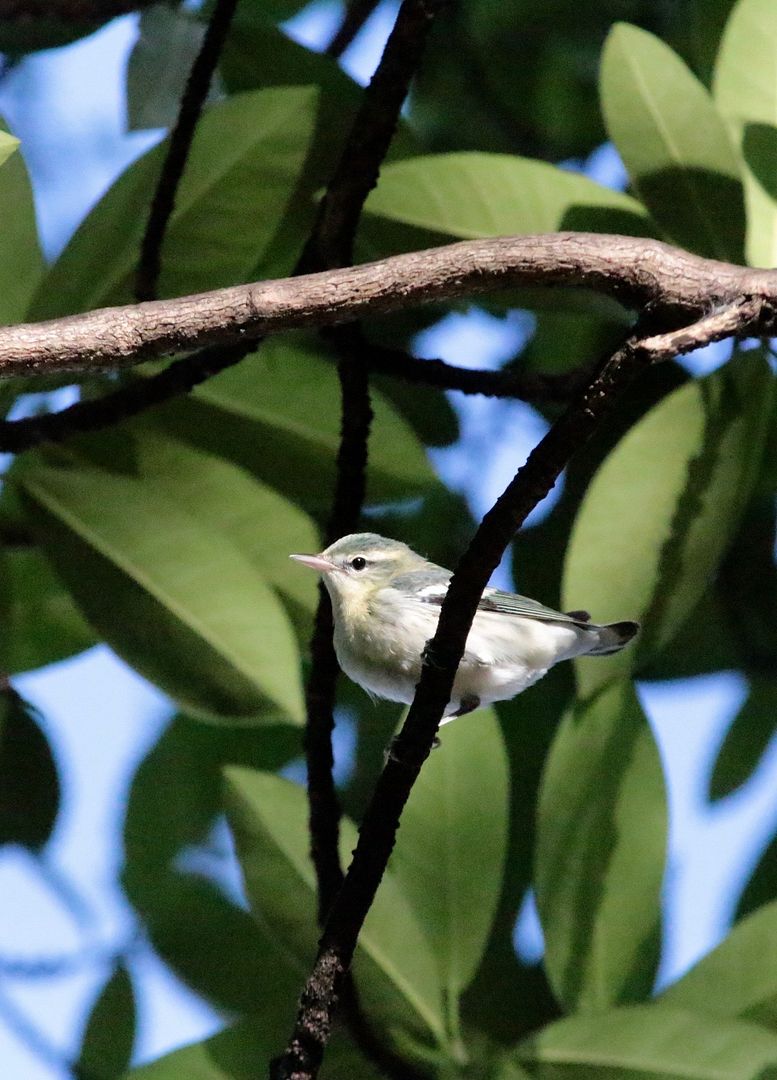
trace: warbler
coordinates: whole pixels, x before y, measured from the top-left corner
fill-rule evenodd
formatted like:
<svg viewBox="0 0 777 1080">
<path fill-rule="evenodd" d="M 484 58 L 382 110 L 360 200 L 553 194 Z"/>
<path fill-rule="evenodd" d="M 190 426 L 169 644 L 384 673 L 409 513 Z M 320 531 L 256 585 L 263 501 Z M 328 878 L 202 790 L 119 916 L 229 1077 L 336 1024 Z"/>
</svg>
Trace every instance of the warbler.
<svg viewBox="0 0 777 1080">
<path fill-rule="evenodd" d="M 319 554 L 293 554 L 289 557 L 319 572 L 331 598 L 334 617 L 334 644 L 338 662 L 347 675 L 371 695 L 410 704 L 420 675 L 423 648 L 436 629 L 440 608 L 452 575 L 450 571 L 425 559 L 404 543 L 369 532 L 342 537 Z M 582 655 L 603 656 L 618 652 L 637 634 L 640 625 L 632 620 L 603 625 L 592 623 L 587 611 L 558 612 L 525 597 L 489 587 L 484 591 L 471 628 L 443 722 L 493 702 L 512 698 L 541 678 L 557 662 Z"/>
</svg>

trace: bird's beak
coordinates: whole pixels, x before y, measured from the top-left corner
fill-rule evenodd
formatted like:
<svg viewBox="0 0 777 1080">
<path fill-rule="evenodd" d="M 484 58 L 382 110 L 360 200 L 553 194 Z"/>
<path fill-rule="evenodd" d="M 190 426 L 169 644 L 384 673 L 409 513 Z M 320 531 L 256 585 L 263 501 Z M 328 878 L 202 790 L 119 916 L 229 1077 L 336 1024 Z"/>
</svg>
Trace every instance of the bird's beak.
<svg viewBox="0 0 777 1080">
<path fill-rule="evenodd" d="M 289 557 L 320 573 L 330 573 L 335 569 L 335 565 L 329 560 L 320 555 L 304 554 L 291 554 Z"/>
</svg>

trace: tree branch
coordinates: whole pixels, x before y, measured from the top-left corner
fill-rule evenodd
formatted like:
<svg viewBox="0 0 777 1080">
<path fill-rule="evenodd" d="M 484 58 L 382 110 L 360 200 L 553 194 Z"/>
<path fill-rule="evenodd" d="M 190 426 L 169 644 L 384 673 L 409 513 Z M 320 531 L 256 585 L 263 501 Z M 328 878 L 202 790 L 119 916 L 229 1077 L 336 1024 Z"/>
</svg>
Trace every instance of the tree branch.
<svg viewBox="0 0 777 1080">
<path fill-rule="evenodd" d="M 345 974 L 349 969 L 358 936 L 393 849 L 400 816 L 421 767 L 429 753 L 444 710 L 450 698 L 455 676 L 482 592 L 517 529 L 554 484 L 575 450 L 585 443 L 625 389 L 642 370 L 657 359 L 666 359 L 692 341 L 695 348 L 717 339 L 724 327 L 735 325 L 743 313 L 739 303 L 700 320 L 693 326 L 647 337 L 646 323 L 606 362 L 581 395 L 547 433 L 483 521 L 457 567 L 442 606 L 436 631 L 425 650 L 421 677 L 406 721 L 396 740 L 365 815 L 353 861 L 327 921 L 315 965 L 302 994 L 295 1030 L 275 1073 L 276 1080 L 311 1080 L 316 1076 L 330 1032 L 332 1013 Z"/>
<path fill-rule="evenodd" d="M 156 297 L 161 264 L 161 250 L 169 220 L 172 214 L 179 185 L 185 169 L 195 132 L 237 4 L 237 0 L 216 0 L 200 49 L 194 61 L 182 96 L 175 126 L 172 132 L 152 202 L 145 232 L 142 240 L 140 257 L 136 275 L 135 295 L 138 300 L 150 300 Z"/>
<path fill-rule="evenodd" d="M 128 366 L 153 358 L 203 347 L 234 344 L 289 329 L 335 325 L 373 314 L 404 310 L 413 304 L 441 301 L 519 286 L 582 287 L 614 297 L 629 307 L 659 309 L 670 324 L 686 323 L 743 300 L 752 301 L 752 307 L 731 312 L 718 334 L 722 337 L 735 333 L 771 334 L 777 321 L 777 271 L 752 269 L 702 258 L 655 240 L 589 233 L 555 233 L 468 241 L 400 255 L 369 263 L 292 278 L 242 285 L 179 298 L 97 310 L 45 322 L 0 327 L 0 377 L 67 372 L 94 373 Z M 684 350 L 697 347 L 690 340 Z"/>
<path fill-rule="evenodd" d="M 326 55 L 339 59 L 347 49 L 366 23 L 379 4 L 380 0 L 351 0 L 348 4 L 342 21 L 326 48 Z"/>
<path fill-rule="evenodd" d="M 375 183 L 398 122 L 399 114 L 440 0 L 403 0 L 379 63 L 362 100 L 333 175 L 320 204 L 313 228 L 295 272 L 324 270 L 351 262 L 355 234 L 365 199 Z M 311 854 L 317 877 L 319 922 L 322 927 L 343 881 L 339 852 L 340 805 L 334 782 L 332 741 L 336 687 L 339 668 L 334 650 L 331 601 L 321 585 L 311 648 L 311 669 L 306 688 L 307 719 L 305 737 Z M 337 481 L 325 542 L 356 530 L 365 498 L 368 443 L 372 414 L 363 335 L 355 323 L 330 329 L 327 334 L 340 356 L 337 367 L 341 390 L 341 434 L 337 460 Z M 341 989 L 346 1021 L 357 1044 L 385 1075 L 398 1079 L 414 1072 L 379 1040 L 362 1011 L 350 972 Z"/>
</svg>

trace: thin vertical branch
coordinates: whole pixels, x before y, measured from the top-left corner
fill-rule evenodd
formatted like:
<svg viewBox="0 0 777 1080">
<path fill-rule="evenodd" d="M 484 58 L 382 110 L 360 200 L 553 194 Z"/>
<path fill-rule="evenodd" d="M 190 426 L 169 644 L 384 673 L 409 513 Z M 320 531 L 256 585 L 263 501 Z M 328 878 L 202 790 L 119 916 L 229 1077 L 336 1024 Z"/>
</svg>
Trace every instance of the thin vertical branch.
<svg viewBox="0 0 777 1080">
<path fill-rule="evenodd" d="M 173 212 L 177 193 L 190 151 L 195 132 L 236 7 L 238 0 L 216 0 L 200 49 L 193 63 L 181 101 L 175 126 L 171 134 L 167 152 L 154 195 L 144 236 L 136 276 L 135 293 L 137 301 L 150 300 L 156 297 L 161 264 L 161 251 L 170 218 Z"/>
<path fill-rule="evenodd" d="M 404 0 L 373 78 L 367 88 L 326 193 L 322 199 L 312 233 L 295 271 L 312 272 L 347 264 L 351 261 L 354 238 L 364 201 L 375 182 L 394 133 L 411 78 L 417 68 L 434 15 L 443 4 L 423 0 Z M 312 664 L 306 692 L 308 718 L 305 737 L 310 811 L 311 849 L 319 887 L 319 914 L 322 922 L 343 879 L 338 850 L 340 807 L 332 776 L 334 707 L 338 668 L 332 642 L 332 616 L 328 596 L 322 588 L 311 646 Z M 341 385 L 342 423 L 335 494 L 327 531 L 327 543 L 357 528 L 365 493 L 368 440 L 371 412 L 363 338 L 356 325 L 330 329 L 327 336 L 340 354 L 338 373 Z"/>
<path fill-rule="evenodd" d="M 626 387 L 652 359 L 652 354 L 634 337 L 603 365 L 579 399 L 566 411 L 537 446 L 492 509 L 483 520 L 455 572 L 441 610 L 436 633 L 426 647 L 421 676 L 411 708 L 376 787 L 363 822 L 356 851 L 342 887 L 332 907 L 321 941 L 317 959 L 301 997 L 296 1026 L 284 1055 L 274 1063 L 273 1080 L 315 1080 L 330 1033 L 334 1007 L 346 979 L 360 931 L 373 900 L 393 848 L 401 814 L 421 766 L 428 755 L 452 690 L 454 678 L 482 592 L 512 537 L 534 507 L 548 493 L 575 450 L 587 440 Z"/>
</svg>

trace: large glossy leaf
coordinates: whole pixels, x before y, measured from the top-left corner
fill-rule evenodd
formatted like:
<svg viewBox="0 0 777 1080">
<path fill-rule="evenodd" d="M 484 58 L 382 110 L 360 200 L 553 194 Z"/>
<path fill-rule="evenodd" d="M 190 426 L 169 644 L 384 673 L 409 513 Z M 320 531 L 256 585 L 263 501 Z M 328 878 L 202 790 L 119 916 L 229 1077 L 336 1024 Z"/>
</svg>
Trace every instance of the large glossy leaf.
<svg viewBox="0 0 777 1080">
<path fill-rule="evenodd" d="M 44 847 L 53 832 L 60 804 L 60 787 L 57 767 L 48 741 L 41 728 L 34 710 L 12 688 L 0 689 L 0 844 L 20 844 L 35 852 Z"/>
<path fill-rule="evenodd" d="M 567 714 L 559 729 L 546 764 L 539 797 L 535 861 L 537 903 L 545 938 L 545 966 L 557 998 L 569 1010 L 599 1011 L 612 1005 L 642 1000 L 650 993 L 657 965 L 660 934 L 660 902 L 668 825 L 666 798 L 658 751 L 631 684 L 625 680 L 611 684 Z"/>
<path fill-rule="evenodd" d="M 613 1010 L 596 1016 L 578 1016 L 559 1021 L 527 1040 L 516 1052 L 516 1057 L 537 1080 L 556 1080 L 560 1076 L 590 1080 L 593 1076 L 621 1080 L 724 1080 L 756 1080 L 767 1067 L 777 1065 L 777 1036 L 753 1024 L 698 1015 L 693 1012 L 656 1005 Z"/>
<path fill-rule="evenodd" d="M 258 918 L 293 955 L 308 967 L 314 955 L 318 934 L 316 923 L 315 876 L 309 853 L 307 802 L 302 788 L 269 774 L 232 768 L 226 770 L 228 811 L 251 904 Z M 391 870 L 384 877 L 360 935 L 354 967 L 361 1000 L 370 1015 L 391 1030 L 399 1027 L 443 1044 L 445 1036 L 442 1012 L 442 993 L 437 964 L 417 918 Z M 346 862 L 356 843 L 356 829 L 345 819 L 342 824 L 342 854 Z"/>
<path fill-rule="evenodd" d="M 125 1075 L 126 1080 L 209 1080 L 253 1080 L 265 1074 L 270 1060 L 278 1055 L 281 1047 L 258 1019 L 254 1018 L 236 1024 L 201 1042 L 184 1047 L 155 1061 L 135 1069 Z M 375 1080 L 381 1076 L 341 1033 L 335 1032 L 328 1044 L 323 1065 L 319 1074 L 323 1080 Z"/>
<path fill-rule="evenodd" d="M 712 1015 L 753 1020 L 773 1030 L 777 1030 L 777 901 L 762 907 L 736 924 L 720 945 L 703 958 L 681 978 L 661 993 L 658 999 L 665 1004 Z"/>
<path fill-rule="evenodd" d="M 673 241 L 700 254 L 724 260 L 742 262 L 744 255 L 745 216 L 740 162 L 723 121 L 708 92 L 670 47 L 648 32 L 621 22 L 609 34 L 602 57 L 601 80 L 602 105 L 608 132 L 621 155 L 637 192 L 657 223 Z"/>
<path fill-rule="evenodd" d="M 31 546 L 7 549 L 4 559 L 2 588 L 7 586 L 9 603 L 7 618 L 0 629 L 0 635 L 7 629 L 9 638 L 4 668 L 11 674 L 31 670 L 69 657 L 94 645 L 98 638 L 84 619 L 41 551 Z"/>
<path fill-rule="evenodd" d="M 391 164 L 382 170 L 378 185 L 365 204 L 366 213 L 462 239 L 571 229 L 650 234 L 651 227 L 644 208 L 633 198 L 603 187 L 584 176 L 542 162 L 508 155 L 472 153 L 456 153 L 416 158 Z"/>
<path fill-rule="evenodd" d="M 205 521 L 179 510 L 142 481 L 92 469 L 55 469 L 39 467 L 23 473 L 23 485 L 49 558 L 90 622 L 123 657 L 197 715 L 241 723 L 301 722 L 303 711 L 298 655 L 293 632 L 280 602 L 239 549 Z"/>
<path fill-rule="evenodd" d="M 0 121 L 0 215 L 2 215 L 3 227 L 0 231 L 0 324 L 10 324 L 22 320 L 44 270 L 44 263 L 39 244 L 31 185 L 23 157 L 16 149 L 18 141 L 7 133 Z"/>
<path fill-rule="evenodd" d="M 198 125 L 163 247 L 159 295 L 174 296 L 235 283 L 246 279 L 267 256 L 290 205 L 309 145 L 317 97 L 313 89 L 287 87 L 238 95 L 207 110 Z M 148 205 L 166 148 L 164 143 L 141 158 L 122 175 L 85 220 L 41 285 L 31 311 L 34 318 L 48 318 L 132 299 L 133 278 Z M 294 254 L 285 252 L 289 266 Z"/>
<path fill-rule="evenodd" d="M 777 11 L 770 0 L 738 0 L 726 25 L 716 63 L 714 79 L 714 94 L 719 107 L 730 123 L 738 142 L 743 141 L 748 125 L 777 126 L 777 82 L 774 78 L 774 65 L 777 52 Z M 747 211 L 747 258 L 750 265 L 770 267 L 777 264 L 777 204 L 772 193 L 765 189 L 751 167 L 745 172 L 745 188 Z"/>
<path fill-rule="evenodd" d="M 266 483 L 309 509 L 321 512 L 329 507 L 335 482 L 335 465 L 340 436 L 340 390 L 334 366 L 309 344 L 284 336 L 284 340 L 270 339 L 259 352 L 202 386 L 191 399 L 163 412 L 163 423 L 186 439 L 240 463 Z M 374 394 L 367 491 L 369 501 L 382 502 L 415 497 L 436 484 L 423 448 L 412 430 L 378 394 Z"/>
<path fill-rule="evenodd" d="M 598 622 L 635 617 L 642 620 L 642 632 L 637 644 L 608 659 L 589 659 L 578 662 L 579 688 L 583 694 L 650 657 L 673 638 L 700 599 L 736 529 L 758 471 L 770 405 L 772 377 L 761 356 L 745 353 L 707 379 L 690 382 L 662 401 L 628 432 L 597 472 L 577 516 L 568 547 L 564 572 L 563 603 L 566 609 L 586 608 Z"/>
<path fill-rule="evenodd" d="M 128 970 L 119 963 L 93 1005 L 82 1040 L 81 1050 L 74 1071 L 76 1076 L 85 1080 L 108 1080 L 121 1074 L 129 1064 L 135 1037 L 135 1000 L 132 982 Z"/>
<path fill-rule="evenodd" d="M 414 786 L 402 818 L 402 823 L 391 866 L 403 893 L 410 900 L 433 947 L 451 1012 L 456 1013 L 458 997 L 471 981 L 486 944 L 501 891 L 506 849 L 508 821 L 508 761 L 498 721 L 492 710 L 482 710 L 469 722 L 451 724 L 442 730 L 440 751 L 431 755 Z"/>
<path fill-rule="evenodd" d="M 294 551 L 319 551 L 320 536 L 310 517 L 274 489 L 260 482 L 248 472 L 226 460 L 198 449 L 149 426 L 135 428 L 134 444 L 138 474 L 167 502 L 198 518 L 206 516 L 216 530 L 237 547 L 296 612 L 312 613 L 317 597 L 316 582 L 311 575 L 302 574 L 287 556 Z"/>
</svg>

